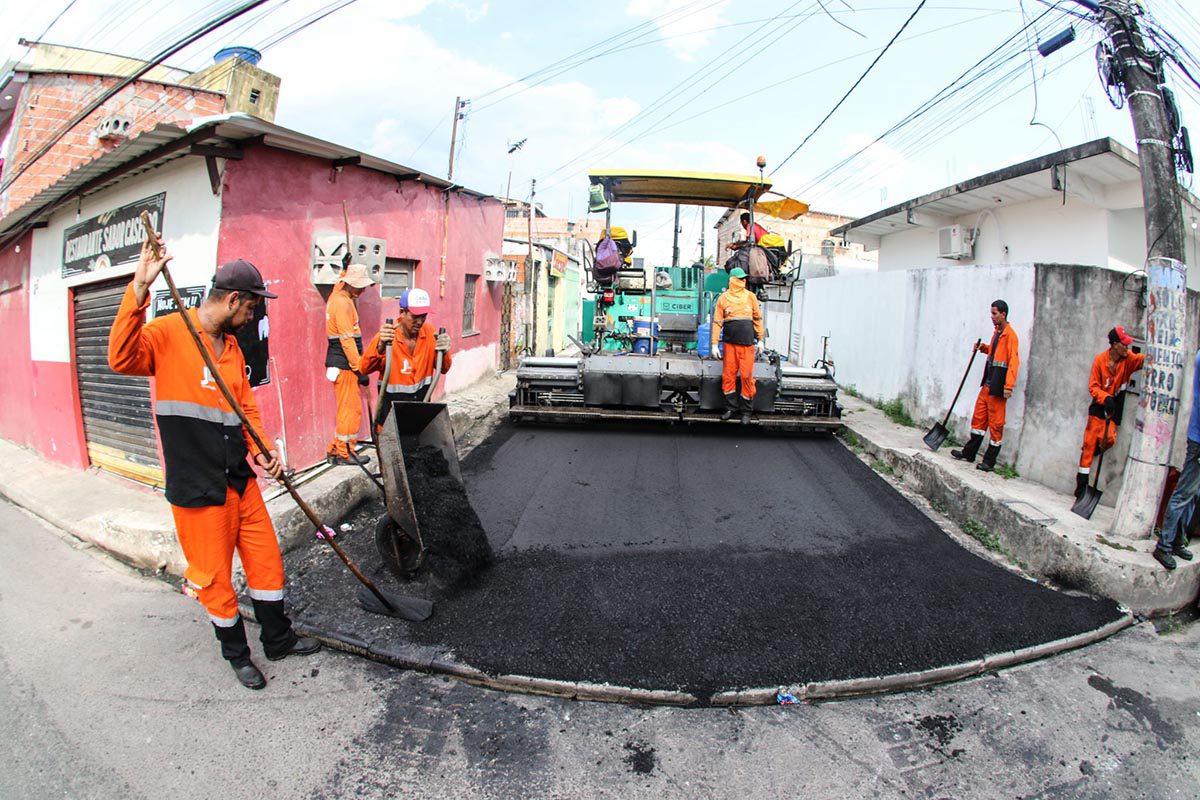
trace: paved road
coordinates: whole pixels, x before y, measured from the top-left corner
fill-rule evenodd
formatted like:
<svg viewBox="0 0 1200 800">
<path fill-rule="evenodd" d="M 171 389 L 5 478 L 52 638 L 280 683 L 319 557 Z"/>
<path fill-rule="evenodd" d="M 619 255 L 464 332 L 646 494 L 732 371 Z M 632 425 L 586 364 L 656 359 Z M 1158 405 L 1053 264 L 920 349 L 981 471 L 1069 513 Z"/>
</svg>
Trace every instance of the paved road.
<svg viewBox="0 0 1200 800">
<path fill-rule="evenodd" d="M 738 710 L 639 708 L 494 693 L 439 678 L 398 672 L 336 652 L 265 665 L 272 684 L 260 693 L 241 689 L 217 655 L 208 625 L 196 603 L 67 539 L 0 500 L 0 729 L 7 735 L 0 757 L 0 798 L 148 798 L 206 796 L 229 798 L 439 797 L 660 798 L 854 797 L 961 798 L 1192 798 L 1200 794 L 1200 771 L 1193 744 L 1200 739 L 1200 625 L 1161 637 L 1145 626 L 1069 655 L 930 691 L 811 706 Z"/>
</svg>

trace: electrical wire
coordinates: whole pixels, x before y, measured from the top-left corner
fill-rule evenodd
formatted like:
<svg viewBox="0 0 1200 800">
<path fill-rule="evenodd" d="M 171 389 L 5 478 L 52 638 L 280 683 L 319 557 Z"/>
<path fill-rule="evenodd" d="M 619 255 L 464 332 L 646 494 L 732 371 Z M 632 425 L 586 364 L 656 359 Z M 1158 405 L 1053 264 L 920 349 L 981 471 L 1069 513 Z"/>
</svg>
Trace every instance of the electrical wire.
<svg viewBox="0 0 1200 800">
<path fill-rule="evenodd" d="M 927 0 L 922 0 L 919 4 L 863 73 L 806 137 L 779 164 L 771 173 L 775 174 L 781 168 L 816 134 L 857 88 L 887 52 L 925 5 Z"/>
<path fill-rule="evenodd" d="M 268 0 L 249 0 L 238 7 L 212 20 L 155 55 L 153 59 L 106 91 L 98 98 L 87 105 L 79 112 L 45 144 L 36 151 L 25 163 L 13 170 L 0 187 L 0 192 L 4 192 L 56 144 L 61 140 L 63 136 L 99 108 L 105 101 L 113 96 L 171 56 L 214 30 L 261 5 Z"/>
</svg>

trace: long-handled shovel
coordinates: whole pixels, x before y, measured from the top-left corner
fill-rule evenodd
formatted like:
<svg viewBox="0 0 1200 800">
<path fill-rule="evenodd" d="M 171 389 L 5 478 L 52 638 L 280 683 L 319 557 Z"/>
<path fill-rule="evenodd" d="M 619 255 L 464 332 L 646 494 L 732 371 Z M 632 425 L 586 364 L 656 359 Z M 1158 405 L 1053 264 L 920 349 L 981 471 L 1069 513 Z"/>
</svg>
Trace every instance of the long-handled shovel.
<svg viewBox="0 0 1200 800">
<path fill-rule="evenodd" d="M 366 577 L 335 540 L 332 532 L 301 497 L 287 475 L 282 473 L 278 480 L 282 483 L 298 506 L 316 528 L 319 537 L 328 543 L 369 593 L 360 589 L 358 599 L 363 608 L 372 612 L 413 621 L 423 621 L 432 614 L 433 604 L 429 600 L 385 593 Z M 208 349 L 204 344 L 184 304 L 167 266 L 163 265 L 162 274 L 185 324 L 207 367 L 227 403 L 235 413 L 261 453 L 266 454 L 272 451 L 261 438 L 232 394 Z M 157 237 L 147 212 L 142 211 L 141 219 L 156 257 L 162 256 L 157 243 Z"/>
<path fill-rule="evenodd" d="M 1090 519 L 1096 508 L 1102 496 L 1103 492 L 1097 489 L 1098 481 L 1102 467 L 1108 433 L 1111 423 L 1111 417 L 1107 417 L 1103 436 L 1096 446 L 1095 450 L 1099 455 L 1098 461 L 1091 486 L 1085 486 L 1083 494 L 1072 506 L 1071 511 L 1085 519 Z"/>
<path fill-rule="evenodd" d="M 980 338 L 972 349 L 972 354 L 957 391 L 941 424 L 936 422 L 923 438 L 924 441 L 931 450 L 937 451 L 949 435 L 947 425 L 949 418 L 965 384 L 966 379 L 969 373 L 979 346 L 982 340 Z"/>
</svg>

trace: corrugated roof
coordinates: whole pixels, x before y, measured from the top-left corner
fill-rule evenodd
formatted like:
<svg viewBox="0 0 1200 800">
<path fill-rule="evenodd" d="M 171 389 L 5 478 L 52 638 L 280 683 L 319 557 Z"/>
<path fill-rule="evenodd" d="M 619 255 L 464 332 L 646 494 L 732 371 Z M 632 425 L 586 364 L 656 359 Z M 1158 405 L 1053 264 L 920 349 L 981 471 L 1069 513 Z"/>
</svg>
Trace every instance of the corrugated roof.
<svg viewBox="0 0 1200 800">
<path fill-rule="evenodd" d="M 239 113 L 199 119 L 188 129 L 169 124 L 160 124 L 109 152 L 77 168 L 0 220 L 0 246 L 46 220 L 66 202 L 78 196 L 85 196 L 188 155 L 193 144 L 230 147 L 249 140 L 259 141 L 268 146 L 330 160 L 359 158 L 358 166 L 393 175 L 400 179 L 413 180 L 443 189 L 453 189 L 478 198 L 488 198 L 492 195 L 471 190 L 402 165 Z"/>
</svg>

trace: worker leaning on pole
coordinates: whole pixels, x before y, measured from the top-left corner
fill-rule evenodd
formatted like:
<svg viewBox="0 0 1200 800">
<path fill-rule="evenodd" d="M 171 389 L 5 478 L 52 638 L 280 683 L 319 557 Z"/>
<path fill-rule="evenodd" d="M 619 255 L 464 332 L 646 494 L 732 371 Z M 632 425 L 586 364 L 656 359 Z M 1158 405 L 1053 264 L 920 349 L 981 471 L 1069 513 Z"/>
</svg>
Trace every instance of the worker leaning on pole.
<svg viewBox="0 0 1200 800">
<path fill-rule="evenodd" d="M 971 422 L 971 434 L 968 443 L 960 450 L 952 450 L 951 455 L 956 459 L 974 462 L 985 435 L 990 434 L 989 444 L 977 469 L 985 471 L 993 471 L 1003 440 L 1007 399 L 1011 397 L 1019 369 L 1018 337 L 1007 319 L 1008 305 L 1004 300 L 996 300 L 991 304 L 990 313 L 995 330 L 990 344 L 979 343 L 978 350 L 988 356 L 982 381 Z"/>
<path fill-rule="evenodd" d="M 399 311 L 394 324 L 385 323 L 369 343 L 360 362 L 360 369 L 365 376 L 373 372 L 383 372 L 386 364 L 386 345 L 392 343 L 391 370 L 382 383 L 385 397 L 391 400 L 406 401 L 422 401 L 435 373 L 438 352 L 443 353 L 442 373 L 448 372 L 452 364 L 451 343 L 448 333 L 436 333 L 426 321 L 432 305 L 429 294 L 418 287 L 405 290 L 399 299 Z"/>
<path fill-rule="evenodd" d="M 1088 387 L 1092 402 L 1089 406 L 1076 481 L 1075 494 L 1076 499 L 1081 498 L 1088 483 L 1092 462 L 1098 450 L 1107 450 L 1115 445 L 1119 420 L 1115 417 L 1116 405 L 1116 395 L 1126 389 L 1132 373 L 1142 368 L 1145 358 L 1144 354 L 1129 352 L 1133 340 L 1121 325 L 1110 330 L 1108 334 L 1109 348 L 1097 355 L 1093 360 Z"/>
<path fill-rule="evenodd" d="M 144 321 L 150 287 L 170 258 L 164 247 L 157 259 L 148 241 L 143 246 L 134 278 L 126 290 L 110 332 L 108 354 L 110 367 L 118 373 L 154 377 L 154 410 L 162 444 L 166 486 L 180 546 L 187 561 L 184 591 L 205 605 L 224 658 L 229 661 L 242 685 L 261 690 L 267 681 L 253 663 L 231 578 L 232 557 L 236 549 L 244 568 L 248 590 L 260 626 L 263 649 L 268 658 L 275 661 L 291 654 L 307 655 L 321 649 L 316 639 L 297 637 L 284 608 L 284 571 L 277 539 L 247 456 L 253 452 L 257 463 L 272 478 L 283 472 L 276 452 L 260 453 L 216 384 L 179 312 Z M 266 290 L 261 274 L 248 261 L 236 260 L 217 267 L 211 290 L 199 308 L 183 311 L 191 316 L 229 389 L 263 440 L 267 441 L 248 379 L 245 362 L 234 333 L 253 318 L 256 305 L 276 295 Z"/>
<path fill-rule="evenodd" d="M 362 337 L 356 301 L 373 282 L 365 265 L 351 263 L 345 270 L 328 298 L 326 306 L 326 324 L 327 350 L 325 360 L 328 380 L 333 381 L 336 401 L 335 435 L 327 450 L 327 461 L 332 464 L 349 464 L 366 463 L 366 459 L 356 455 L 357 439 L 361 424 L 362 408 L 359 386 L 369 385 L 369 378 L 360 368 Z"/>
<path fill-rule="evenodd" d="M 726 409 L 721 418 L 728 421 L 741 407 L 741 424 L 749 424 L 756 388 L 753 372 L 756 355 L 756 344 L 765 339 L 762 313 L 757 297 L 746 289 L 746 272 L 738 266 L 729 271 L 729 287 L 718 298 L 714 310 L 711 333 L 711 357 L 716 357 L 718 342 L 723 336 L 724 348 L 722 378 L 722 389 L 726 402 Z M 740 397 L 738 390 L 738 378 L 741 382 Z"/>
</svg>

